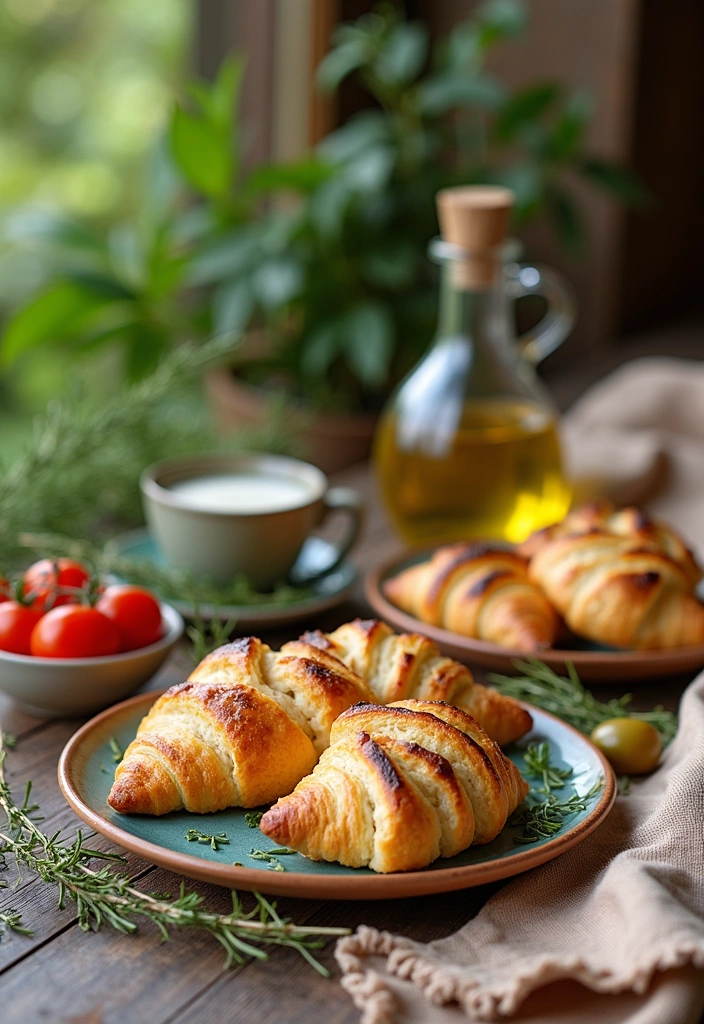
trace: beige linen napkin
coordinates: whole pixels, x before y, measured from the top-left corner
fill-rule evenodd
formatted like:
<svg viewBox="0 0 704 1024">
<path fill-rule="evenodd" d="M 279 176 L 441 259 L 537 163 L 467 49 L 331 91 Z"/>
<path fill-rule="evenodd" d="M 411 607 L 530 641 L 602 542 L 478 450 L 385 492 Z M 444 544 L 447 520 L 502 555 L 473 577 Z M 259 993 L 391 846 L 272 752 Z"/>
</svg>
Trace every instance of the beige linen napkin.
<svg viewBox="0 0 704 1024">
<path fill-rule="evenodd" d="M 644 503 L 652 513 L 671 521 L 704 556 L 704 363 L 660 357 L 650 357 L 628 363 L 588 390 L 564 418 L 563 429 L 568 466 L 576 484 L 576 501 L 599 493 L 612 497 L 617 504 Z"/>
<path fill-rule="evenodd" d="M 336 956 L 343 973 L 342 983 L 362 1011 L 362 1024 L 459 1024 L 463 1020 L 494 1020 L 506 1017 L 529 1024 L 696 1024 L 704 1007 L 704 771 L 704 673 L 686 690 L 681 709 L 681 726 L 658 771 L 618 799 L 606 822 L 582 844 L 551 862 L 507 884 L 456 935 L 427 945 L 365 927 L 338 942 Z M 704 555 L 704 364 L 661 358 L 647 358 L 628 364 L 588 391 L 564 420 L 569 463 L 578 481 L 579 498 L 604 492 L 618 503 L 638 502 L 673 523 Z"/>
<path fill-rule="evenodd" d="M 557 993 L 546 987 L 542 999 L 515 1016 L 522 1022 L 555 1021 L 582 1024 L 629 1021 L 633 1024 L 682 1024 L 695 1019 L 704 1002 L 701 976 L 690 970 L 664 976 L 649 1000 L 635 998 L 646 991 L 654 973 L 691 965 L 704 968 L 704 673 L 685 691 L 679 732 L 665 754 L 661 768 L 618 800 L 604 824 L 581 844 L 547 864 L 512 881 L 491 898 L 476 917 L 451 937 L 425 945 L 365 927 L 338 942 L 336 956 L 343 973 L 342 983 L 363 1011 L 363 1024 L 388 1024 L 393 1021 L 444 1024 L 461 1016 L 434 1008 L 455 1001 L 472 1020 L 492 1021 L 515 1013 L 532 991 L 562 979 L 573 979 L 597 993 L 636 993 L 616 999 L 591 998 L 579 986 Z"/>
</svg>

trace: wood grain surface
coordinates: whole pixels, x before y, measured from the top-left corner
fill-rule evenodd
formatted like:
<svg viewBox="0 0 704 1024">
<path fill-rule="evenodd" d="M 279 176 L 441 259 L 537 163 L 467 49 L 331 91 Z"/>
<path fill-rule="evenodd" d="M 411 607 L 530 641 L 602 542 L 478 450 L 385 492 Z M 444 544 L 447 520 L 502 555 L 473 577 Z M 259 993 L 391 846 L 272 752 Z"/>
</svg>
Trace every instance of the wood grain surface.
<svg viewBox="0 0 704 1024">
<path fill-rule="evenodd" d="M 170 942 L 162 943 L 154 927 L 143 925 L 136 936 L 125 936 L 106 929 L 98 933 L 81 933 L 69 900 L 64 911 L 57 908 L 55 891 L 25 871 L 19 886 L 0 889 L 0 910 L 12 908 L 22 913 L 23 923 L 35 932 L 32 938 L 11 933 L 0 936 L 0 1021 L 4 1024 L 176 1024 L 230 1024 L 297 1024 L 304 1020 L 329 1024 L 354 1024 L 360 1016 L 338 983 L 332 943 L 320 956 L 332 973 L 332 979 L 323 979 L 292 951 L 275 949 L 267 963 L 253 961 L 224 973 L 222 949 L 210 936 L 196 932 L 174 932 Z M 360 903 L 282 899 L 279 908 L 300 923 L 354 927 L 364 923 L 426 941 L 450 934 L 471 918 L 498 887 L 499 883 L 442 896 Z M 60 750 L 79 724 L 75 721 L 44 722 L 21 712 L 0 694 L 0 725 L 20 740 L 7 757 L 8 778 L 17 795 L 31 777 L 47 831 L 64 828 L 68 837 L 80 824 L 60 795 L 55 773 Z M 359 469 L 340 474 L 336 482 L 355 485 L 367 495 L 371 509 L 366 530 L 355 559 L 363 572 L 399 548 L 375 503 L 367 471 Z M 129 855 L 126 868 L 138 886 L 154 891 L 176 893 L 182 879 Z M 675 709 L 687 679 L 641 684 L 633 704 L 644 708 L 659 703 Z M 181 647 L 145 689 L 159 689 L 183 680 L 190 667 L 187 647 Z M 360 589 L 349 604 L 308 625 L 329 629 L 355 615 L 367 613 Z M 228 891 L 190 881 L 189 885 L 206 896 L 209 907 L 224 911 L 230 907 Z M 268 643 L 279 646 L 290 634 L 265 633 Z M 606 691 L 593 690 L 603 699 L 615 696 L 613 686 Z M 14 883 L 13 864 L 5 878 Z M 92 844 L 109 848 L 99 836 Z"/>
</svg>

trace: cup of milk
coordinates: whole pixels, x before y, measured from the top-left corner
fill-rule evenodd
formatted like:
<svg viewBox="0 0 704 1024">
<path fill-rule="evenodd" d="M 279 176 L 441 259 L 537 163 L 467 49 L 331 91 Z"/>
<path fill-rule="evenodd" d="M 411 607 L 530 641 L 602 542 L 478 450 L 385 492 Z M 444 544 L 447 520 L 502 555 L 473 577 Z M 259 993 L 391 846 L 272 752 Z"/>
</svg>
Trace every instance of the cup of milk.
<svg viewBox="0 0 704 1024">
<path fill-rule="evenodd" d="M 355 490 L 330 486 L 324 473 L 314 466 L 294 458 L 265 454 L 244 453 L 187 456 L 159 462 L 145 469 L 140 480 L 145 515 L 151 532 L 169 564 L 210 578 L 224 586 L 239 574 L 246 576 L 256 589 L 264 591 L 285 580 L 308 536 L 332 510 L 343 512 L 349 520 L 345 535 L 338 546 L 336 559 L 325 571 L 340 563 L 354 543 L 361 525 L 362 503 Z"/>
</svg>

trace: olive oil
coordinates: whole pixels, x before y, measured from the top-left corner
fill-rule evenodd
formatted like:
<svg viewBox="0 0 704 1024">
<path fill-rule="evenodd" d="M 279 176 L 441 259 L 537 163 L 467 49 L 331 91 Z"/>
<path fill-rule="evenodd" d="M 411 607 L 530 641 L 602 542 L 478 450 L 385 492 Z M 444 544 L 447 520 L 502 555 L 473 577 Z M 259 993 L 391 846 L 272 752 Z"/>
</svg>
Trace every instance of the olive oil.
<svg viewBox="0 0 704 1024">
<path fill-rule="evenodd" d="M 470 538 L 499 539 L 515 543 L 524 539 L 531 531 L 561 518 L 568 509 L 571 491 L 563 475 L 559 441 L 555 421 L 549 409 L 527 398 L 471 398 L 461 409 L 458 422 L 444 427 L 441 409 L 420 424 L 405 424 L 403 411 L 393 405 L 382 418 L 375 444 L 375 462 L 382 496 L 398 531 L 407 542 L 442 542 Z"/>
</svg>

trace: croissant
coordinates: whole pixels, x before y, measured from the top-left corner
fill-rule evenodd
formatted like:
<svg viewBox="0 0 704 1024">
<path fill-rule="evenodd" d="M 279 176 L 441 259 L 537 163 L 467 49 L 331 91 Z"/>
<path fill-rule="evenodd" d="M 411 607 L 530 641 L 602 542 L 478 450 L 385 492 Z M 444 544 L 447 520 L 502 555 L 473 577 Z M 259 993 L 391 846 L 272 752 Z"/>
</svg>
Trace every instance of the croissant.
<svg viewBox="0 0 704 1024">
<path fill-rule="evenodd" d="M 491 548 L 481 544 L 457 544 L 438 548 L 428 561 L 413 566 L 385 582 L 384 592 L 393 603 L 424 621 L 468 637 L 487 641 L 521 651 L 534 652 L 553 644 L 557 630 L 557 619 L 554 611 L 539 589 L 528 578 L 526 560 L 511 551 Z"/>
<path fill-rule="evenodd" d="M 613 646 L 641 649 L 673 648 L 704 643 L 704 606 L 691 592 L 691 569 L 652 546 L 643 546 L 637 537 L 624 536 L 596 528 L 585 534 L 562 534 L 558 529 L 552 537 L 543 538 L 530 562 L 530 575 L 564 617 L 567 624 L 575 633 L 597 642 Z"/>
<path fill-rule="evenodd" d="M 200 663 L 186 683 L 172 687 L 153 704 L 118 767 L 107 802 L 118 812 L 160 815 L 182 808 L 202 814 L 233 806 L 251 807 L 270 802 L 288 792 L 312 769 L 322 750 L 328 746 L 331 725 L 340 713 L 359 701 L 374 699 L 366 685 L 346 666 L 322 649 L 299 641 L 288 643 L 277 653 L 255 637 L 247 637 L 219 648 Z"/>
<path fill-rule="evenodd" d="M 530 714 L 514 700 L 475 682 L 470 671 L 463 664 L 441 655 L 436 643 L 418 633 L 396 635 L 388 625 L 381 621 L 356 619 L 327 634 L 316 631 L 305 633 L 302 639 L 328 651 L 365 680 L 378 702 L 385 704 L 408 698 L 445 701 L 471 714 L 492 739 L 504 746 L 524 735 L 533 726 Z"/>
<path fill-rule="evenodd" d="M 331 729 L 331 743 L 311 775 L 304 778 L 290 795 L 279 800 L 261 819 L 260 828 L 268 837 L 315 860 L 337 861 L 352 868 L 365 866 L 382 873 L 422 869 L 439 857 L 451 857 L 473 844 L 490 842 L 503 828 L 508 817 L 525 796 L 528 788 L 517 769 L 468 714 L 441 702 L 407 700 L 385 706 L 360 704 L 343 713 Z"/>
<path fill-rule="evenodd" d="M 613 503 L 606 499 L 597 499 L 579 507 L 568 514 L 561 522 L 534 532 L 518 549 L 520 554 L 529 559 L 545 544 L 559 536 L 599 532 L 604 532 L 635 541 L 642 548 L 659 552 L 680 567 L 686 576 L 690 589 L 694 588 L 702 577 L 702 570 L 698 565 L 692 552 L 678 534 L 668 524 L 652 519 L 637 507 L 629 507 L 616 511 Z"/>
</svg>

